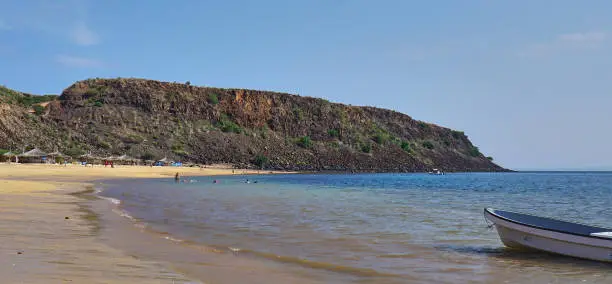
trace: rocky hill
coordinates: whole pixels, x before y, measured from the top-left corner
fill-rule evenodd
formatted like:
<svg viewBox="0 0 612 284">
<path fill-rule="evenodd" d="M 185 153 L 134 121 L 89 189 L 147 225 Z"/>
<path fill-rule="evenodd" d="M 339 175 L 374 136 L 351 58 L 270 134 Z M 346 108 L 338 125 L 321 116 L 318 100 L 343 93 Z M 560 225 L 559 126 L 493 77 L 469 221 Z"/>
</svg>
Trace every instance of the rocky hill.
<svg viewBox="0 0 612 284">
<path fill-rule="evenodd" d="M 404 114 L 379 108 L 349 106 L 320 99 L 280 93 L 240 89 L 224 89 L 192 86 L 188 84 L 119 78 L 115 79 L 91 79 L 77 82 L 63 91 L 59 97 L 51 96 L 39 97 L 4 89 L 0 90 L 0 149 L 20 149 L 26 146 L 34 146 L 46 151 L 58 150 L 75 156 L 87 152 L 99 155 L 124 154 L 145 159 L 159 159 L 164 157 L 197 163 L 230 163 L 238 167 L 263 167 L 267 169 L 398 172 L 426 171 L 437 168 L 447 171 L 506 171 L 482 154 L 462 132 L 415 120 Z"/>
</svg>

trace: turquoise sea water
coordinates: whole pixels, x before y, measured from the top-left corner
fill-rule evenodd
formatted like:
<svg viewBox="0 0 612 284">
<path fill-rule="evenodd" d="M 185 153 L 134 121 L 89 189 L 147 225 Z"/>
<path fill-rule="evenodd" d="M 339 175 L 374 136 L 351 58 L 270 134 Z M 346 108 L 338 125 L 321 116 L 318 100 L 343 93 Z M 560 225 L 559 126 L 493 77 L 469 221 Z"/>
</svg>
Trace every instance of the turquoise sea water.
<svg viewBox="0 0 612 284">
<path fill-rule="evenodd" d="M 154 230 L 170 233 L 174 238 L 234 251 L 249 257 L 258 258 L 334 273 L 351 275 L 357 279 L 386 279 L 395 281 L 441 283 L 494 283 L 502 277 L 512 283 L 540 283 L 544 282 L 571 283 L 579 281 L 605 283 L 612 280 L 612 267 L 604 264 L 545 255 L 514 252 L 503 247 L 494 229 L 488 228 L 483 216 L 483 208 L 488 207 L 536 214 L 612 228 L 612 210 L 612 173 L 598 172 L 533 172 L 529 173 L 461 173 L 441 175 L 411 174 L 293 175 L 188 177 L 189 183 L 175 183 L 173 179 L 121 181 L 109 183 L 102 195 L 121 200 L 121 208 Z"/>
</svg>

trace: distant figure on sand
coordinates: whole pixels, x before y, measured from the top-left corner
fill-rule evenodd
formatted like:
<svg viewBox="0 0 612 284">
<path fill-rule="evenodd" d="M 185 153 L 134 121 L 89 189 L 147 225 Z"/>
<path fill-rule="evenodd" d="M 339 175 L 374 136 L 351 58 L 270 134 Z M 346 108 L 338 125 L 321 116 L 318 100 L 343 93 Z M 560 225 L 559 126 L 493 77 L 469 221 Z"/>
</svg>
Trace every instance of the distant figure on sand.
<svg viewBox="0 0 612 284">
<path fill-rule="evenodd" d="M 180 176 L 178 172 L 176 172 L 175 177 L 175 182 L 179 182 L 180 180 Z"/>
</svg>

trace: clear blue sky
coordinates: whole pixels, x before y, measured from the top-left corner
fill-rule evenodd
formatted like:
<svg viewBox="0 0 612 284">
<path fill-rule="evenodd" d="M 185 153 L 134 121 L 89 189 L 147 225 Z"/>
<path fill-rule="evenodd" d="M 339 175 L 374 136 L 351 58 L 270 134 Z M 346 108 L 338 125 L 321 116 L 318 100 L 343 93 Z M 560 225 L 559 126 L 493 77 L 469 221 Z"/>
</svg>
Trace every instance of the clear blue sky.
<svg viewBox="0 0 612 284">
<path fill-rule="evenodd" d="M 493 156 L 500 165 L 515 169 L 601 168 L 612 169 L 612 37 L 612 1 L 403 1 L 316 0 L 240 1 L 132 1 L 116 0 L 94 1 L 46 0 L 0 1 L 0 84 L 30 93 L 59 93 L 75 81 L 93 77 L 136 77 L 220 87 L 235 87 L 290 92 L 355 105 L 369 105 L 397 110 L 418 119 L 464 131 L 483 153 Z"/>
</svg>

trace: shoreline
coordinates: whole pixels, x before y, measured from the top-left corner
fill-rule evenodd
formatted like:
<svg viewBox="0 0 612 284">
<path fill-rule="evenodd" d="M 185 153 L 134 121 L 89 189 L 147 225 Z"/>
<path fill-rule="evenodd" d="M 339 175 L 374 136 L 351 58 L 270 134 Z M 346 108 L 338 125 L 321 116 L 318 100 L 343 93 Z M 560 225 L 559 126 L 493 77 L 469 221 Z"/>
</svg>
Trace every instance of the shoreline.
<svg viewBox="0 0 612 284">
<path fill-rule="evenodd" d="M 149 283 L 156 281 L 163 283 L 198 283 L 158 263 L 136 259 L 120 250 L 97 241 L 97 233 L 99 228 L 95 226 L 97 216 L 80 205 L 79 197 L 70 195 L 85 189 L 86 184 L 53 184 L 49 186 L 49 182 L 32 182 L 0 180 L 3 184 L 0 196 L 1 211 L 0 218 L 0 226 L 2 230 L 0 237 L 0 273 L 3 277 L 3 283 L 64 283 L 68 282 L 83 283 Z M 19 192 L 8 191 L 6 186 L 20 187 Z"/>
<path fill-rule="evenodd" d="M 239 170 L 228 168 L 146 167 L 130 166 L 122 166 L 113 168 L 95 167 L 47 165 L 35 164 L 0 164 L 0 228 L 2 232 L 0 236 L 0 275 L 3 275 L 5 283 L 64 283 L 68 282 L 87 283 L 201 283 L 198 279 L 187 276 L 174 268 L 171 263 L 136 257 L 121 249 L 103 242 L 99 238 L 105 228 L 100 219 L 105 216 L 89 205 L 101 201 L 110 206 L 110 201 L 99 198 L 89 199 L 87 195 L 93 196 L 94 188 L 106 180 L 152 178 L 173 178 L 175 172 L 180 172 L 182 176 L 199 176 L 259 174 L 256 170 Z M 293 172 L 268 171 L 264 174 L 285 174 Z"/>
</svg>

